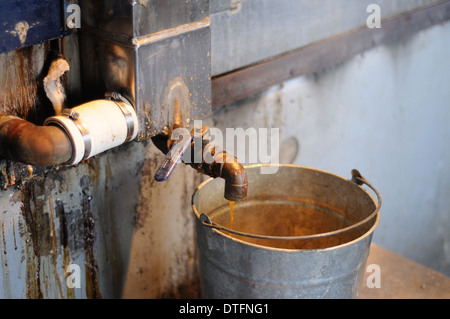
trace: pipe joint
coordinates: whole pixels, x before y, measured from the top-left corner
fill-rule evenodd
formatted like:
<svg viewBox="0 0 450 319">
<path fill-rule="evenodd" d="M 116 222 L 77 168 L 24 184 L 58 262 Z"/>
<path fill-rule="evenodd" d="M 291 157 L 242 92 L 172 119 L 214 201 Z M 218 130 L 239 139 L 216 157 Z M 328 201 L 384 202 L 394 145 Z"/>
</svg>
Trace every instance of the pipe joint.
<svg viewBox="0 0 450 319">
<path fill-rule="evenodd" d="M 43 166 L 62 165 L 60 164 L 74 165 L 107 150 L 132 140 L 137 136 L 138 128 L 138 121 L 136 113 L 132 104 L 118 93 L 111 93 L 106 95 L 106 99 L 92 101 L 70 109 L 66 109 L 59 115 L 50 117 L 44 122 L 44 126 L 37 126 L 25 120 L 15 117 L 0 114 L 0 157 L 14 161 L 32 165 Z"/>
<path fill-rule="evenodd" d="M 91 101 L 71 109 L 67 109 L 63 110 L 62 115 L 50 117 L 45 121 L 44 125 L 49 126 L 56 126 L 63 130 L 70 140 L 72 145 L 72 152 L 70 160 L 64 164 L 72 165 L 76 164 L 109 149 L 116 147 L 135 138 L 137 135 L 138 122 L 136 113 L 131 103 L 117 93 L 106 94 L 107 99 Z"/>
<path fill-rule="evenodd" d="M 155 174 L 155 179 L 160 182 L 167 180 L 186 150 L 190 147 L 191 151 L 188 163 L 191 167 L 200 172 L 213 178 L 219 177 L 225 179 L 225 185 L 224 196 L 227 200 L 234 201 L 239 201 L 247 196 L 247 176 L 246 171 L 242 164 L 238 162 L 237 158 L 220 149 L 215 145 L 210 143 L 210 139 L 208 127 L 195 128 L 194 128 L 189 136 L 191 138 L 173 141 L 169 138 L 169 134 L 160 135 L 152 139 L 154 143 L 166 156 L 163 162 L 160 166 Z M 194 143 L 201 143 L 201 147 L 196 147 Z M 197 149 L 202 154 L 195 154 Z M 198 157 L 201 161 L 195 161 Z"/>
</svg>

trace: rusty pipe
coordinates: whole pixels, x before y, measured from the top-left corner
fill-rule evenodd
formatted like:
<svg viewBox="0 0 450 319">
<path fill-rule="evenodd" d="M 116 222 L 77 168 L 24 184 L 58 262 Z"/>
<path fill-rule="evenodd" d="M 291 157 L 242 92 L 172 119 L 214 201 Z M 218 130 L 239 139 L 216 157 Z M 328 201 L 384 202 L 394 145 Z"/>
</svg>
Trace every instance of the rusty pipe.
<svg viewBox="0 0 450 319">
<path fill-rule="evenodd" d="M 70 140 L 64 132 L 58 128 L 53 126 L 38 126 L 20 118 L 8 115 L 0 114 L 0 157 L 6 159 L 10 160 L 38 166 L 51 166 L 65 163 L 71 158 L 72 152 L 72 148 Z"/>
<path fill-rule="evenodd" d="M 190 145 L 190 152 L 191 156 L 183 159 L 184 163 L 189 165 L 198 171 L 213 178 L 219 177 L 225 179 L 225 185 L 224 196 L 227 200 L 234 201 L 238 201 L 247 196 L 247 175 L 244 167 L 235 157 L 220 149 L 216 146 L 210 143 L 208 129 L 207 127 L 202 127 L 200 132 L 197 135 L 194 128 L 190 135 L 188 131 L 186 135 L 194 136 Z M 169 138 L 170 133 L 158 135 L 152 138 L 154 145 L 170 158 L 170 152 L 175 142 Z M 157 178 L 159 169 L 155 177 L 158 181 L 166 180 Z M 201 147 L 197 147 L 195 143 L 201 143 Z M 159 167 L 164 169 L 164 163 Z M 196 151 L 202 153 L 196 155 Z"/>
<path fill-rule="evenodd" d="M 225 181 L 224 197 L 228 200 L 233 201 L 238 201 L 246 197 L 248 185 L 247 180 L 247 174 L 242 164 L 233 156 L 224 151 L 222 151 L 215 154 L 210 154 L 215 158 L 211 164 L 203 162 L 200 166 L 193 166 L 198 170 L 214 178 L 219 177 L 224 179 Z"/>
<path fill-rule="evenodd" d="M 11 160 L 38 166 L 49 166 L 62 164 L 69 165 L 76 165 L 82 161 L 132 140 L 136 137 L 138 129 L 138 122 L 136 113 L 132 104 L 118 93 L 113 92 L 105 94 L 105 99 L 88 102 L 70 109 L 64 109 L 60 115 L 50 117 L 44 122 L 44 126 L 37 126 L 25 120 L 12 116 L 0 114 L 0 157 Z"/>
<path fill-rule="evenodd" d="M 242 164 L 238 162 L 236 158 L 233 155 L 234 161 L 230 163 L 225 163 L 221 171 L 221 177 L 225 179 L 225 190 L 224 197 L 231 201 L 237 201 L 242 199 L 246 197 L 247 195 L 248 182 L 247 181 L 247 174 Z"/>
</svg>

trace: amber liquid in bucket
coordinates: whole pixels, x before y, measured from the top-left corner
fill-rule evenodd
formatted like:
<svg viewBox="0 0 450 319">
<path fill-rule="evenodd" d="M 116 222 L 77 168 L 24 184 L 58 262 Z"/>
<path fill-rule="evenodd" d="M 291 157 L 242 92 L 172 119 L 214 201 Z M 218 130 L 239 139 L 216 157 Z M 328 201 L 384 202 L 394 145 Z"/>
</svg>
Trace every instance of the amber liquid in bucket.
<svg viewBox="0 0 450 319">
<path fill-rule="evenodd" d="M 313 204 L 295 200 L 291 201 L 279 200 L 249 200 L 251 201 L 231 202 L 227 205 L 217 209 L 209 215 L 212 220 L 221 225 L 227 225 L 231 229 L 251 234 L 267 236 L 302 236 L 319 234 L 337 230 L 350 226 L 354 223 L 346 218 L 341 212 L 337 212 L 332 209 Z M 353 231 L 338 235 L 323 238 L 303 240 L 272 240 L 253 238 L 227 233 L 226 234 L 235 238 L 251 243 L 275 248 L 294 249 L 315 249 L 331 247 L 350 241 L 359 237 L 361 233 L 357 231 Z"/>
<path fill-rule="evenodd" d="M 230 220 L 229 227 L 231 230 L 233 226 L 234 214 L 233 216 L 234 203 L 235 203 L 234 201 L 230 201 L 229 203 L 230 209 Z"/>
</svg>

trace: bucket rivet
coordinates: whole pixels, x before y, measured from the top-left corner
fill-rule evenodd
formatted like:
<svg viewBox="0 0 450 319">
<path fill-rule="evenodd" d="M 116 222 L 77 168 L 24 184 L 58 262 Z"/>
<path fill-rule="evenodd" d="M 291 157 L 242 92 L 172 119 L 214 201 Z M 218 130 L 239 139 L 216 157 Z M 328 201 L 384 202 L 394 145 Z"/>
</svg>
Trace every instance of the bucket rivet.
<svg viewBox="0 0 450 319">
<path fill-rule="evenodd" d="M 212 222 L 209 217 L 205 214 L 201 214 L 200 216 L 200 220 L 203 224 L 204 223 L 212 225 Z"/>
</svg>

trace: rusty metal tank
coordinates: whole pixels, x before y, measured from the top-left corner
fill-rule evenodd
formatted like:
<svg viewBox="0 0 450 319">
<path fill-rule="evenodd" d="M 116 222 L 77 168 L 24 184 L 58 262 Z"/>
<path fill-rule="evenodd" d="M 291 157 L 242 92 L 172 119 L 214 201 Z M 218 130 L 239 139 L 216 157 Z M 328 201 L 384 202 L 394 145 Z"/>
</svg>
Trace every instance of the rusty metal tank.
<svg viewBox="0 0 450 319">
<path fill-rule="evenodd" d="M 261 174 L 261 165 L 246 166 L 248 178 L 248 196 L 243 200 L 235 202 L 231 219 L 229 202 L 223 198 L 224 181 L 220 179 L 210 179 L 200 184 L 192 196 L 192 206 L 196 217 L 197 242 L 200 253 L 200 267 L 202 298 L 352 298 L 356 297 L 367 259 L 374 230 L 378 224 L 381 201 L 379 193 L 354 169 L 350 180 L 324 171 L 293 165 L 279 165 L 276 174 Z M 363 183 L 376 193 L 377 200 L 364 188 Z"/>
</svg>

